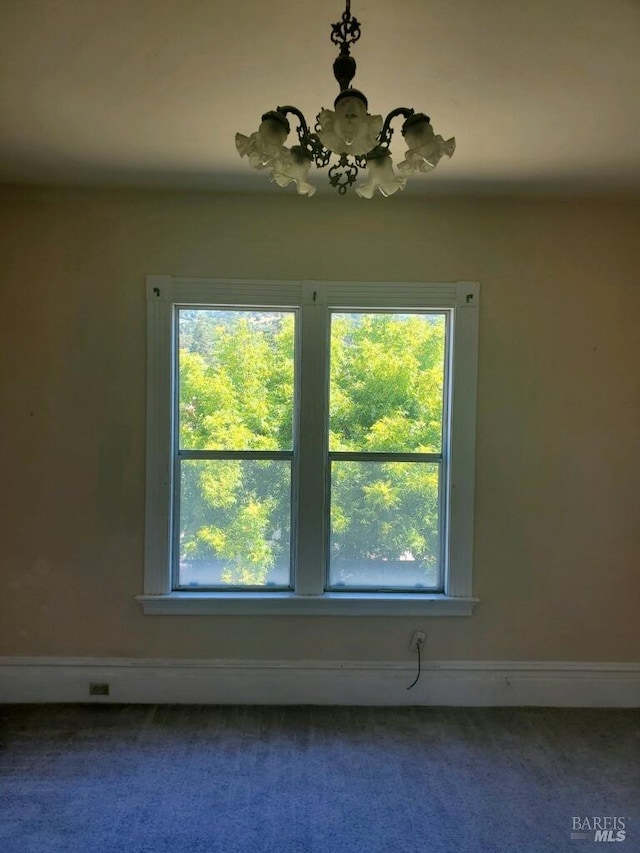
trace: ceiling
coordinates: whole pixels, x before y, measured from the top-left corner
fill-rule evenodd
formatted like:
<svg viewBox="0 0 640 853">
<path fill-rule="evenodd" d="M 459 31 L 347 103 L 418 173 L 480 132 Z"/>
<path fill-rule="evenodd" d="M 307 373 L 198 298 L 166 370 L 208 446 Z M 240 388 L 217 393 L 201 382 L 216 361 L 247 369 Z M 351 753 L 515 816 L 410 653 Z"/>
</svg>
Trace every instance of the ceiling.
<svg viewBox="0 0 640 853">
<path fill-rule="evenodd" d="M 4 0 L 0 9 L 0 182 L 81 186 L 151 186 L 293 193 L 293 188 L 270 187 L 266 174 L 254 172 L 235 150 L 234 132 L 252 133 L 262 113 L 284 103 L 300 107 L 311 125 L 321 107 L 331 107 L 338 88 L 330 69 L 337 50 L 329 41 L 330 26 L 345 10 L 342 0 Z M 352 12 L 362 23 L 362 36 L 351 51 L 359 67 L 353 84 L 368 94 L 370 112 L 383 114 L 400 105 L 429 113 L 436 133 L 457 138 L 457 149 L 451 161 L 444 157 L 435 173 L 411 180 L 407 192 L 640 192 L 640 0 L 352 0 Z M 404 151 L 398 121 L 391 150 Z M 324 188 L 327 176 L 311 172 L 313 181 Z"/>
</svg>

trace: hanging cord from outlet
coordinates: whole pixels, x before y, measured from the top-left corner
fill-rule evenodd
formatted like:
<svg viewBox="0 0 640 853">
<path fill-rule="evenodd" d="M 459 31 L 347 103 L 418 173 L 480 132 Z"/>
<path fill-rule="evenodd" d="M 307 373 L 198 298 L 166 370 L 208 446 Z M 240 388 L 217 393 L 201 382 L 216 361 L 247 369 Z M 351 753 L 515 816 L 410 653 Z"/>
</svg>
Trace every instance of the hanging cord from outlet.
<svg viewBox="0 0 640 853">
<path fill-rule="evenodd" d="M 420 677 L 421 671 L 421 651 L 422 641 L 418 640 L 415 645 L 417 653 L 418 659 L 418 665 L 417 674 L 415 680 L 405 689 L 409 690 L 413 688 L 417 683 Z"/>
</svg>

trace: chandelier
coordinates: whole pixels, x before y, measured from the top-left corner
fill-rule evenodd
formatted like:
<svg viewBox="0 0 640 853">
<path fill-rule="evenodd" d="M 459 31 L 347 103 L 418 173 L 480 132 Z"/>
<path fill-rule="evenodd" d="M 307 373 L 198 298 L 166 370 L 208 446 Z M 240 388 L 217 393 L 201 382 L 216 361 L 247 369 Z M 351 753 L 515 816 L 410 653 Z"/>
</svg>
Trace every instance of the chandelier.
<svg viewBox="0 0 640 853">
<path fill-rule="evenodd" d="M 435 135 L 428 116 L 405 107 L 394 108 L 383 121 L 382 115 L 369 115 L 367 98 L 360 90 L 350 87 L 356 71 L 356 62 L 350 54 L 350 46 L 361 37 L 361 24 L 350 13 L 351 0 L 346 0 L 346 8 L 339 22 L 332 25 L 331 40 L 341 50 L 333 65 L 333 73 L 341 88 L 332 110 L 321 108 L 312 133 L 302 112 L 294 106 L 280 106 L 263 114 L 258 130 L 249 136 L 237 133 L 234 141 L 241 157 L 247 157 L 252 168 L 269 171 L 272 181 L 283 187 L 294 183 L 299 195 L 313 196 L 317 188 L 307 180 L 312 163 L 323 169 L 333 160 L 333 165 L 328 169 L 329 184 L 343 194 L 356 182 L 361 169 L 365 178 L 354 190 L 359 197 L 370 198 L 378 191 L 386 197 L 405 187 L 408 177 L 414 174 L 432 171 L 443 155 L 451 157 L 455 149 L 455 139 Z M 407 149 L 402 160 L 394 170 L 390 148 L 393 131 L 390 123 L 399 116 L 404 118 L 401 130 Z M 284 146 L 291 129 L 288 115 L 295 117 L 298 143 L 288 148 Z"/>
</svg>

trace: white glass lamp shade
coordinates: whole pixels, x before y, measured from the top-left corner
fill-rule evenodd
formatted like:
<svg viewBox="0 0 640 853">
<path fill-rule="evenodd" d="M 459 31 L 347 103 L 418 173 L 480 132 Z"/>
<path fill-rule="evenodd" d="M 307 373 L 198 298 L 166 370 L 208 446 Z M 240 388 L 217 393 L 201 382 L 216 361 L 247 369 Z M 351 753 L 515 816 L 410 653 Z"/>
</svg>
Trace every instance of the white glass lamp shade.
<svg viewBox="0 0 640 853">
<path fill-rule="evenodd" d="M 455 150 L 455 137 L 445 141 L 441 135 L 435 135 L 428 117 L 423 114 L 417 114 L 408 119 L 403 127 L 403 133 L 408 149 L 405 153 L 405 160 L 398 164 L 398 170 L 407 175 L 415 172 L 429 172 L 435 168 L 443 155 L 452 156 Z"/>
<path fill-rule="evenodd" d="M 250 164 L 257 169 L 263 169 L 271 166 L 282 153 L 284 144 L 289 133 L 289 123 L 285 116 L 273 110 L 263 115 L 258 131 L 253 133 L 248 137 L 238 132 L 235 137 L 236 147 L 241 157 L 247 156 Z"/>
<path fill-rule="evenodd" d="M 318 135 L 322 144 L 333 153 L 340 154 L 344 153 L 358 156 L 369 153 L 376 145 L 383 123 L 382 116 L 368 114 L 366 98 L 356 90 L 346 90 L 335 100 L 335 110 L 322 110 L 318 117 L 319 130 Z"/>
<path fill-rule="evenodd" d="M 359 197 L 372 198 L 377 190 L 386 197 L 404 188 L 407 181 L 406 177 L 396 175 L 393 168 L 391 157 L 386 154 L 381 156 L 369 157 L 367 163 L 367 181 L 358 185 L 355 191 Z"/>
<path fill-rule="evenodd" d="M 304 151 L 301 146 L 295 146 L 290 149 L 283 148 L 281 154 L 274 162 L 272 166 L 272 180 L 284 188 L 294 181 L 298 195 L 314 196 L 317 188 L 306 180 L 311 166 L 311 161 Z"/>
</svg>

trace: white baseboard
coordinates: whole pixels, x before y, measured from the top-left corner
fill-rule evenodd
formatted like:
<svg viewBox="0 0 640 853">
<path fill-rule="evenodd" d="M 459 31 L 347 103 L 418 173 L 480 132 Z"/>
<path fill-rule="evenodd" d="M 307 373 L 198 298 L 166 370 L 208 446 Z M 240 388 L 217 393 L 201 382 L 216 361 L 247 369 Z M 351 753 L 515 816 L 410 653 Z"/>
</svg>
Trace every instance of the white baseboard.
<svg viewBox="0 0 640 853">
<path fill-rule="evenodd" d="M 423 662 L 421 677 L 413 689 L 406 690 L 416 676 L 416 666 L 406 662 L 165 660 L 157 659 L 18 657 L 0 657 L 0 703 L 74 702 L 251 704 L 396 705 L 492 706 L 640 707 L 640 663 L 435 661 Z M 109 696 L 90 696 L 89 683 L 109 683 Z"/>
</svg>

